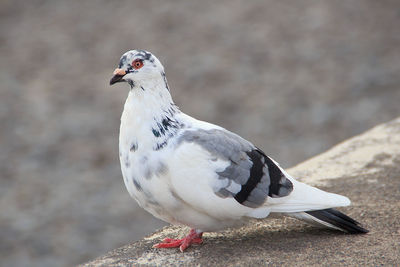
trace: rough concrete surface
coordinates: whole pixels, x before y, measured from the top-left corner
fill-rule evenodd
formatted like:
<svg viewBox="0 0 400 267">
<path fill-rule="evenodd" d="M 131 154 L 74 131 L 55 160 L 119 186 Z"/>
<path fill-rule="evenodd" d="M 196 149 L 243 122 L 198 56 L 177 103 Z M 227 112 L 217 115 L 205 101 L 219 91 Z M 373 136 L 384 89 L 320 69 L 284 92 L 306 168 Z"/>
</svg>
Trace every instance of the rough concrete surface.
<svg viewBox="0 0 400 267">
<path fill-rule="evenodd" d="M 124 187 L 118 160 L 118 132 L 121 113 L 128 89 L 126 85 L 108 86 L 109 79 L 122 53 L 133 48 L 147 49 L 157 55 L 164 65 L 173 98 L 182 110 L 197 118 L 219 124 L 251 141 L 286 168 L 318 154 L 343 140 L 360 133 L 378 124 L 398 117 L 400 113 L 400 0 L 281 0 L 277 1 L 257 0 L 203 0 L 199 1 L 179 0 L 122 0 L 118 1 L 102 0 L 0 0 L 0 266 L 69 266 L 90 260 L 112 249 L 139 239 L 165 225 L 137 206 Z"/>
<path fill-rule="evenodd" d="M 190 247 L 184 254 L 175 249 L 153 249 L 151 245 L 167 237 L 183 236 L 187 230 L 180 227 L 166 227 L 142 240 L 115 250 L 93 261 L 80 266 L 241 266 L 398 266 L 400 262 L 400 118 L 374 128 L 339 145 L 324 153 L 289 170 L 292 175 L 304 174 L 306 169 L 312 168 L 302 180 L 311 184 L 319 184 L 320 188 L 351 197 L 352 206 L 339 209 L 360 222 L 371 231 L 365 235 L 350 235 L 339 232 L 315 228 L 291 218 L 254 221 L 242 228 L 216 233 L 205 233 L 203 245 Z M 361 157 L 357 156 L 362 152 L 368 154 Z M 330 169 L 326 173 L 325 168 Z"/>
</svg>

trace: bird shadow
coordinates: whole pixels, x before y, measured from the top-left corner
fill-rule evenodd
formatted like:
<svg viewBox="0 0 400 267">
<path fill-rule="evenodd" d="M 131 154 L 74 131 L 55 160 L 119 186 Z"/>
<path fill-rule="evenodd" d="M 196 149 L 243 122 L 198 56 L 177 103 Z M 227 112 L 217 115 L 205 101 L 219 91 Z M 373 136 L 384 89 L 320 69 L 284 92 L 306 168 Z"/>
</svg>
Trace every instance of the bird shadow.
<svg viewBox="0 0 400 267">
<path fill-rule="evenodd" d="M 227 235 L 222 232 L 216 235 L 209 236 L 205 235 L 203 246 L 194 249 L 204 252 L 209 256 L 214 256 L 218 257 L 222 253 L 231 253 L 238 254 L 238 251 L 243 254 L 248 254 L 251 252 L 263 250 L 267 250 L 271 252 L 278 252 L 287 253 L 291 251 L 295 252 L 314 245 L 317 243 L 325 243 L 330 240 L 347 236 L 346 234 L 338 231 L 326 229 L 313 228 L 313 227 L 304 225 L 293 229 L 285 229 L 273 230 L 266 228 L 251 228 L 244 231 L 238 231 L 230 232 Z"/>
</svg>

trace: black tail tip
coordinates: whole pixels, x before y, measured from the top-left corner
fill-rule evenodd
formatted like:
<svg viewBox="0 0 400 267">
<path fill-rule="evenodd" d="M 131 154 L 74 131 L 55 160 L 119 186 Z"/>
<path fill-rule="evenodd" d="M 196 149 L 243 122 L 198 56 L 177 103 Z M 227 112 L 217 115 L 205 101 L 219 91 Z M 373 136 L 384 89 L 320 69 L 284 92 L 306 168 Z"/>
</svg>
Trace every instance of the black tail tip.
<svg viewBox="0 0 400 267">
<path fill-rule="evenodd" d="M 337 210 L 331 208 L 331 209 L 318 210 L 312 211 L 307 211 L 308 214 L 320 220 L 330 224 L 350 234 L 365 234 L 369 232 L 370 231 L 366 229 L 362 227 L 361 227 L 360 223 L 348 216 L 344 214 Z"/>
</svg>

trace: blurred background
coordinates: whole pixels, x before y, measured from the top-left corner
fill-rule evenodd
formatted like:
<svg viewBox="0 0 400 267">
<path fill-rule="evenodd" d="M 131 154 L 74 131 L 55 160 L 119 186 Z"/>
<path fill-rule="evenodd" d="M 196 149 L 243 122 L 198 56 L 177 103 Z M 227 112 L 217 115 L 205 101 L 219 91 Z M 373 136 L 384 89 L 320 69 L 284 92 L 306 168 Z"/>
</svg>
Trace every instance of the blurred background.
<svg viewBox="0 0 400 267">
<path fill-rule="evenodd" d="M 5 266 L 69 266 L 83 262 L 124 244 L 137 240 L 165 224 L 155 219 L 137 206 L 127 193 L 121 176 L 118 155 L 119 121 L 128 88 L 125 84 L 109 87 L 108 83 L 122 53 L 131 49 L 139 48 L 151 51 L 164 63 L 173 98 L 183 111 L 197 118 L 219 124 L 251 140 L 285 167 L 289 167 L 321 152 L 341 141 L 400 115 L 400 1 L 349 0 L 303 1 L 256 1 L 105 1 L 1 0 L 0 5 L 0 265 Z"/>
</svg>

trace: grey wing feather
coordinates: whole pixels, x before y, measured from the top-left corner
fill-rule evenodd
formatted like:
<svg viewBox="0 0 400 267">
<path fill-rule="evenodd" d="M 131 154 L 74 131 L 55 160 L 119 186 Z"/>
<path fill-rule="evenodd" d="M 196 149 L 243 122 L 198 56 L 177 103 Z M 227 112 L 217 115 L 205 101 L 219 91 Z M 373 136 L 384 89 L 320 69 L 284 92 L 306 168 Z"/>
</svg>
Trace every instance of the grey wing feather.
<svg viewBox="0 0 400 267">
<path fill-rule="evenodd" d="M 195 130 L 187 130 L 179 137 L 178 144 L 185 142 L 193 142 L 201 146 L 215 156 L 225 160 L 230 161 L 230 165 L 220 172 L 217 172 L 219 179 L 227 179 L 226 185 L 214 193 L 221 197 L 233 197 L 240 203 L 249 207 L 258 207 L 262 205 L 268 197 L 281 197 L 289 195 L 293 188 L 292 184 L 273 161 L 260 150 L 249 142 L 237 135 L 228 131 L 221 129 L 216 129 L 208 130 L 199 129 Z"/>
</svg>

